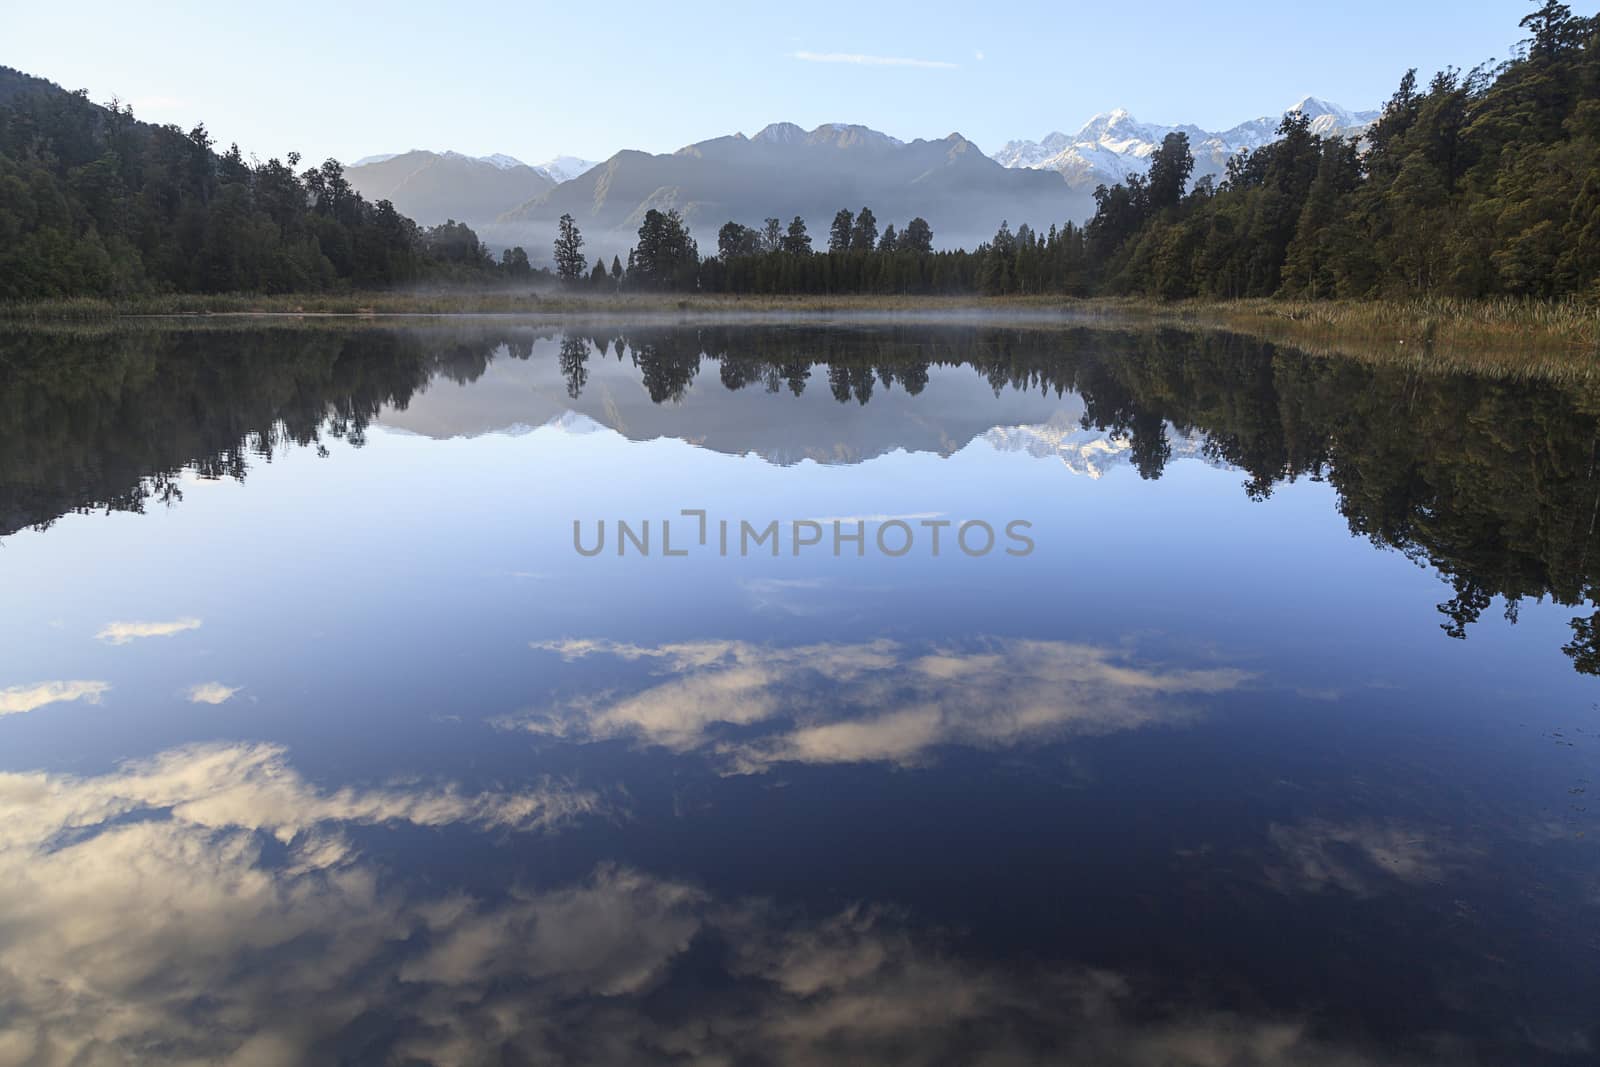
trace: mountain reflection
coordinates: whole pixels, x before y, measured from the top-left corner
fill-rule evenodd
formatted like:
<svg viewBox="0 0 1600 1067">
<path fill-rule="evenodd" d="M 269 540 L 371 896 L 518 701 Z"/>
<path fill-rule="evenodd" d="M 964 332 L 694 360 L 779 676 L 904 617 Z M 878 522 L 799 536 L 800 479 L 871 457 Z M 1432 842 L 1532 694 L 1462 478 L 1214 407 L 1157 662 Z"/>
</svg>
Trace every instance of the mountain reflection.
<svg viewBox="0 0 1600 1067">
<path fill-rule="evenodd" d="M 791 914 L 763 898 L 721 899 L 692 882 L 606 862 L 575 883 L 514 885 L 488 896 L 405 876 L 376 856 L 383 835 L 421 826 L 451 842 L 486 833 L 554 834 L 601 811 L 598 798 L 548 782 L 532 792 L 473 796 L 448 785 L 320 788 L 302 778 L 275 745 L 188 746 L 90 778 L 44 773 L 0 774 L 0 1060 L 10 1063 L 300 1063 L 665 1062 L 833 1063 L 1360 1064 L 1381 1062 L 1344 1037 L 1331 1044 L 1304 1017 L 1152 1004 L 1142 978 L 1085 964 L 991 963 L 892 908 L 857 905 L 817 917 Z"/>
<path fill-rule="evenodd" d="M 1580 671 L 1600 674 L 1600 612 L 1595 612 L 1595 561 L 1600 559 L 1600 485 L 1594 478 L 1600 430 L 1600 397 L 1588 386 L 1440 374 L 1321 358 L 1225 334 L 886 324 L 877 326 L 627 326 L 609 332 L 487 325 L 436 330 L 360 329 L 144 330 L 91 335 L 18 333 L 0 337 L 0 535 L 49 525 L 66 513 L 101 509 L 131 511 L 182 499 L 181 472 L 240 479 L 285 446 L 320 448 L 330 438 L 360 445 L 373 422 L 402 413 L 432 382 L 478 383 L 492 365 L 549 359 L 558 367 L 566 405 L 633 437 L 668 434 L 731 452 L 757 451 L 775 461 L 856 462 L 896 447 L 954 451 L 984 433 L 999 446 L 1050 452 L 1073 430 L 1045 420 L 998 423 L 984 409 L 939 409 L 924 395 L 931 369 L 967 367 L 999 398 L 1067 397 L 1083 407 L 1079 429 L 1100 435 L 1072 445 L 1086 455 L 1123 457 L 1146 479 L 1156 479 L 1177 456 L 1190 455 L 1243 471 L 1245 493 L 1263 499 L 1284 482 L 1306 477 L 1331 482 L 1350 532 L 1435 569 L 1450 588 L 1440 608 L 1444 633 L 1460 639 L 1498 595 L 1513 622 L 1522 599 L 1544 598 L 1582 609 L 1565 650 Z M 849 410 L 858 445 L 844 446 L 807 411 L 743 424 L 715 396 L 749 388 L 798 397 L 819 388 Z M 660 413 L 695 400 L 694 424 L 624 415 L 618 397 L 591 395 L 597 361 L 621 361 Z M 475 386 L 461 403 L 507 414 L 465 420 L 480 430 L 527 423 L 527 396 L 495 397 Z"/>
</svg>

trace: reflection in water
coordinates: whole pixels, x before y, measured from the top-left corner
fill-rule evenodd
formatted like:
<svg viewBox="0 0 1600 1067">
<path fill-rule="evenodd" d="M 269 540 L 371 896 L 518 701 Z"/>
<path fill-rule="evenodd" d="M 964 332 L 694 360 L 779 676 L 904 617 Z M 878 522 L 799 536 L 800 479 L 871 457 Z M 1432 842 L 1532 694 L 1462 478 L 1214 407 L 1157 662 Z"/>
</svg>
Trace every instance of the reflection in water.
<svg viewBox="0 0 1600 1067">
<path fill-rule="evenodd" d="M 561 332 L 484 319 L 442 328 L 155 329 L 0 338 L 0 533 L 0 678 L 0 1063 L 1051 1063 L 1148 1065 L 1594 1062 L 1599 991 L 1592 681 L 1568 669 L 1600 670 L 1590 621 L 1535 606 L 1463 646 L 1432 633 L 1430 577 L 1366 546 L 1396 549 L 1449 583 L 1442 625 L 1460 638 L 1495 597 L 1593 603 L 1598 402 L 1586 387 L 1455 377 L 1329 361 L 1230 337 L 962 325 L 630 326 Z M 748 507 L 773 517 L 875 522 L 1016 513 L 1040 521 L 1040 551 L 1025 562 L 966 559 L 574 559 L 570 517 Z"/>
<path fill-rule="evenodd" d="M 565 640 L 535 644 L 568 660 L 599 654 L 652 665 L 652 680 L 631 696 L 586 697 L 563 707 L 513 718 L 502 725 L 554 736 L 596 738 L 630 736 L 678 751 L 710 749 L 738 773 L 760 772 L 777 763 L 836 763 L 883 761 L 909 767 L 922 762 L 940 745 L 962 744 L 988 748 L 1034 743 L 1071 733 L 1094 734 L 1183 719 L 1193 711 L 1174 697 L 1225 692 L 1247 681 L 1250 675 L 1233 668 L 1161 671 L 1127 665 L 1105 649 L 1053 641 L 992 640 L 977 650 L 909 649 L 886 639 L 863 645 L 831 644 L 778 648 L 737 641 L 703 641 L 643 647 L 602 640 Z M 727 737 L 729 726 L 764 728 L 758 736 Z"/>
<path fill-rule="evenodd" d="M 999 447 L 1051 452 L 1097 473 L 1108 456 L 1128 461 L 1146 478 L 1159 478 L 1166 464 L 1186 454 L 1242 470 L 1247 494 L 1264 499 L 1282 482 L 1308 477 L 1332 483 L 1351 533 L 1435 568 L 1452 590 L 1440 607 L 1443 631 L 1459 639 L 1499 595 L 1512 622 L 1522 600 L 1544 598 L 1588 609 L 1595 603 L 1595 567 L 1600 558 L 1600 483 L 1594 478 L 1600 439 L 1600 400 L 1589 387 L 1442 375 L 1318 358 L 1227 335 L 898 325 L 873 328 L 633 327 L 607 335 L 500 326 L 425 332 L 370 329 L 132 332 L 95 339 L 96 356 L 85 360 L 81 338 L 23 335 L 0 340 L 0 534 L 51 523 L 63 513 L 91 509 L 134 510 L 182 499 L 185 467 L 203 478 L 245 478 L 251 457 L 269 462 L 275 450 L 339 437 L 360 445 L 372 420 L 405 407 L 430 381 L 472 382 L 496 360 L 526 361 L 540 343 L 555 346 L 569 402 L 630 437 L 672 434 L 731 452 L 757 451 L 776 461 L 854 462 L 900 446 L 951 452 L 984 433 Z M 948 411 L 949 429 L 898 421 L 865 450 L 807 437 L 806 418 L 718 428 L 716 407 L 699 408 L 694 426 L 652 421 L 611 394 L 588 398 L 589 364 L 606 358 L 631 363 L 651 405 L 682 404 L 708 360 L 725 389 L 802 395 L 819 380 L 839 404 L 864 405 L 897 389 L 917 399 L 934 367 L 969 366 L 995 392 L 1078 394 L 1084 407 L 1080 427 L 1101 436 L 1076 441 L 1062 424 L 985 427 Z M 1580 671 L 1600 674 L 1600 613 L 1576 618 L 1566 651 Z"/>
<path fill-rule="evenodd" d="M 141 638 L 170 636 L 187 631 L 198 629 L 202 621 L 193 617 L 165 622 L 113 622 L 104 627 L 96 636 L 100 639 L 114 645 L 122 645 Z"/>
<path fill-rule="evenodd" d="M 110 687 L 107 682 L 76 680 L 72 681 L 53 681 L 31 685 L 15 686 L 0 690 L 0 715 L 25 713 L 50 704 L 82 700 L 96 703 Z"/>
<path fill-rule="evenodd" d="M 762 898 L 722 900 L 687 882 L 606 864 L 572 885 L 513 887 L 493 898 L 401 884 L 356 841 L 361 827 L 406 823 L 460 833 L 470 826 L 553 831 L 597 810 L 595 798 L 550 787 L 531 795 L 469 796 L 450 789 L 317 789 L 296 774 L 276 747 L 192 746 L 91 779 L 41 774 L 0 774 L 0 997 L 0 1058 L 9 1063 L 300 1063 L 663 1062 L 841 1063 L 1058 1062 L 1118 1065 L 1391 1063 L 1346 1040 L 1329 1046 L 1303 1020 L 1212 1010 L 1165 1017 L 1149 1015 L 1137 980 L 1114 971 L 1080 966 L 1000 966 L 954 952 L 938 931 L 917 929 L 894 911 L 861 905 L 816 918 L 792 915 Z"/>
</svg>

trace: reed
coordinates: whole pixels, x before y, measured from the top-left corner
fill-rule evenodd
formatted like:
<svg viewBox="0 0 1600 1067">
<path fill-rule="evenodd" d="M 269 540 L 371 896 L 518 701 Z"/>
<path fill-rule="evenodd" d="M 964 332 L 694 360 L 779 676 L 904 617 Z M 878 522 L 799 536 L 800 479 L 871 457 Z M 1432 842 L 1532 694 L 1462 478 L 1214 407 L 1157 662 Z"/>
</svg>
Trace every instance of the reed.
<svg viewBox="0 0 1600 1067">
<path fill-rule="evenodd" d="M 1121 298 L 1066 299 L 1056 296 L 775 295 L 751 296 L 438 289 L 399 292 L 275 295 L 158 295 L 119 301 L 85 298 L 0 305 L 0 321 L 26 328 L 48 324 L 127 323 L 129 319 L 234 320 L 247 317 L 294 322 L 317 318 L 428 317 L 490 315 L 552 321 L 579 316 L 629 317 L 786 316 L 976 317 L 1019 327 L 1074 325 L 1113 328 L 1224 329 L 1320 354 L 1409 366 L 1421 371 L 1458 372 L 1587 383 L 1600 382 L 1600 306 L 1575 300 L 1537 301 L 1504 298 L 1473 301 L 1432 298 L 1403 301 L 1300 301 L 1271 299 L 1163 302 Z"/>
</svg>

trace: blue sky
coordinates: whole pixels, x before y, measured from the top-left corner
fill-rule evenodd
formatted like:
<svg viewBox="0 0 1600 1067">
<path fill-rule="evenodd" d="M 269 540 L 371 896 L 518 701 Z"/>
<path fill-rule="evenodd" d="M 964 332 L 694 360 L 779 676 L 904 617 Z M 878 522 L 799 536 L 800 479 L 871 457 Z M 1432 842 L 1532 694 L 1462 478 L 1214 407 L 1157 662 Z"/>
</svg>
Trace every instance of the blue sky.
<svg viewBox="0 0 1600 1067">
<path fill-rule="evenodd" d="M 535 163 L 558 153 L 604 158 L 623 146 L 660 152 L 731 131 L 754 132 L 768 122 L 860 122 L 906 139 L 961 132 L 990 152 L 1009 139 L 1075 129 L 1094 113 L 1123 106 L 1143 120 L 1222 128 L 1287 106 L 1308 93 L 1357 109 L 1381 104 L 1407 67 L 1467 66 L 1507 55 L 1529 4 L 1518 0 L 1352 0 L 1302 13 L 1295 5 L 1219 0 L 1151 0 L 1129 5 L 1054 0 L 1005 4 L 945 3 L 669 4 L 613 3 L 300 3 L 257 4 L 84 2 L 44 4 L 0 0 L 6 26 L 0 61 L 106 100 L 116 93 L 146 119 L 188 125 L 202 119 L 219 139 L 264 157 L 297 149 L 310 160 L 427 147 L 478 153 L 504 152 Z"/>
</svg>

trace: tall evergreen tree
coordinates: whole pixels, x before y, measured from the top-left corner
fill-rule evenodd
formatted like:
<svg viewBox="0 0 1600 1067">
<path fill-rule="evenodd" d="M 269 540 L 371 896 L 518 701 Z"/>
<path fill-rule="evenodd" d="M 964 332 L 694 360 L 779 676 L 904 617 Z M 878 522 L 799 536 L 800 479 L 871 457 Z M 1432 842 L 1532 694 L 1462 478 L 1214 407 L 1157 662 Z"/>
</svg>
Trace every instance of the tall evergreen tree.
<svg viewBox="0 0 1600 1067">
<path fill-rule="evenodd" d="M 878 230 L 875 218 L 870 208 L 864 207 L 857 214 L 851 231 L 850 250 L 870 252 L 875 249 L 878 237 Z"/>
<path fill-rule="evenodd" d="M 809 255 L 812 250 L 812 241 L 807 231 L 806 223 L 802 217 L 797 215 L 793 217 L 787 229 L 783 242 L 783 251 L 792 255 Z"/>
<path fill-rule="evenodd" d="M 584 240 L 571 214 L 563 214 L 558 221 L 558 234 L 554 243 L 554 255 L 557 277 L 566 282 L 575 282 L 583 277 L 586 267 L 586 262 L 582 250 Z"/>
<path fill-rule="evenodd" d="M 842 209 L 836 213 L 830 228 L 828 249 L 829 253 L 841 253 L 846 252 L 850 249 L 854 223 L 854 215 L 848 209 Z"/>
</svg>

